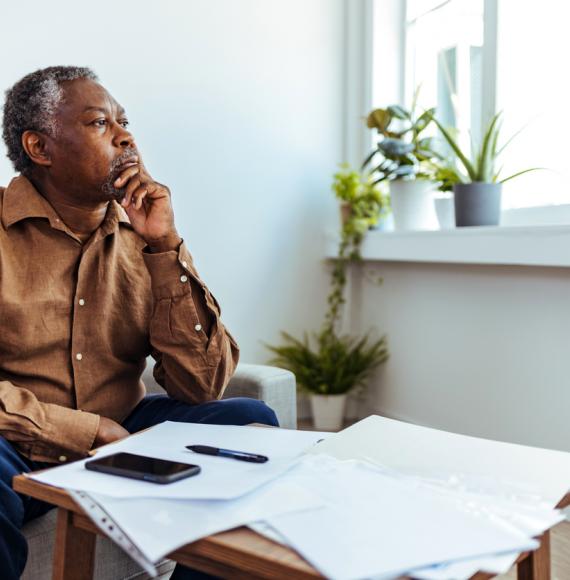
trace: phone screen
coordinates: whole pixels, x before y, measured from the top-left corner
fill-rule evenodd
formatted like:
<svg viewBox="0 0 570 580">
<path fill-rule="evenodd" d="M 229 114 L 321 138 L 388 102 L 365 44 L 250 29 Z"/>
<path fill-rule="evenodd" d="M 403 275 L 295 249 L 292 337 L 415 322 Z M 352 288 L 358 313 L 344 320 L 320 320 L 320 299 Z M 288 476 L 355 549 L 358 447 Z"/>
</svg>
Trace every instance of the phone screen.
<svg viewBox="0 0 570 580">
<path fill-rule="evenodd" d="M 200 472 L 200 467 L 196 465 L 148 457 L 127 453 L 118 453 L 112 455 L 86 462 L 85 467 L 90 470 L 157 482 L 168 482 L 173 481 L 194 475 Z"/>
</svg>

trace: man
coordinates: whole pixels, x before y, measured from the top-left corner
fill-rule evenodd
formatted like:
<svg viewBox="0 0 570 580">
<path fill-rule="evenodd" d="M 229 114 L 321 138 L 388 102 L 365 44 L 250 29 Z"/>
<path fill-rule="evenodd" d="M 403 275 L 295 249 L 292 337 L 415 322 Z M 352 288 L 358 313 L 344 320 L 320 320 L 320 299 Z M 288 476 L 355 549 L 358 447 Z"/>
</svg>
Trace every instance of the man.
<svg viewBox="0 0 570 580">
<path fill-rule="evenodd" d="M 0 558 L 3 580 L 17 580 L 23 571 L 27 556 L 27 545 L 20 530 L 24 523 L 46 512 L 51 506 L 16 493 L 10 486 L 14 475 L 87 456 L 89 450 L 166 420 L 224 424 L 277 423 L 274 412 L 259 401 L 244 399 L 219 400 L 238 362 L 238 346 L 220 320 L 220 306 L 198 276 L 190 254 L 176 230 L 169 189 L 151 178 L 129 130 L 125 111 L 99 83 L 91 69 L 73 67 L 49 67 L 26 76 L 7 92 L 2 131 L 9 157 L 20 174 L 0 194 L 0 501 Z M 153 374 L 169 395 L 146 396 L 140 377 L 149 353 L 156 361 Z M 196 578 L 192 571 L 179 565 L 172 578 Z"/>
</svg>

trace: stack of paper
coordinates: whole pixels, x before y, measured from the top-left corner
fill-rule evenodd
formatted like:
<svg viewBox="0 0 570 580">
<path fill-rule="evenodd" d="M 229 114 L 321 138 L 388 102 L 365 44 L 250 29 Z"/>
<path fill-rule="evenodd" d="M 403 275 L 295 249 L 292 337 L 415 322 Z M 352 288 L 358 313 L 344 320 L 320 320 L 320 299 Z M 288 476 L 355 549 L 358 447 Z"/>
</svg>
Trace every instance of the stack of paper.
<svg viewBox="0 0 570 580">
<path fill-rule="evenodd" d="M 327 454 L 338 459 L 360 459 L 398 474 L 411 476 L 424 483 L 462 494 L 471 501 L 475 498 L 489 509 L 501 499 L 512 506 L 510 518 L 527 534 L 537 536 L 555 524 L 548 524 L 548 518 L 536 527 L 525 527 L 525 510 L 553 509 L 570 489 L 570 454 L 562 452 L 471 437 L 423 427 L 377 416 L 371 416 L 338 434 L 332 435 L 308 453 Z M 498 557 L 490 556 L 414 572 L 414 577 L 437 580 L 470 578 L 475 572 L 504 573 L 513 565 L 518 556 L 518 552 Z"/>
<path fill-rule="evenodd" d="M 156 575 L 155 564 L 167 554 L 184 545 L 203 537 L 277 514 L 320 507 L 322 502 L 319 496 L 280 477 L 294 466 L 301 454 L 330 434 L 255 427 L 226 426 L 165 422 L 148 430 L 100 449 L 97 457 L 123 452 L 196 464 L 202 468 L 199 475 L 167 485 L 159 485 L 90 471 L 84 468 L 86 459 L 30 475 L 34 480 L 71 491 L 75 500 L 104 532 L 123 548 L 151 575 Z M 236 449 L 269 456 L 270 462 L 258 464 L 195 454 L 184 447 L 191 444 L 199 444 Z"/>
<path fill-rule="evenodd" d="M 511 567 L 519 552 L 537 548 L 536 537 L 564 518 L 554 507 L 568 489 L 570 481 L 570 454 L 499 443 L 441 432 L 373 416 L 336 435 L 274 429 L 166 423 L 101 450 L 101 455 L 121 451 L 200 464 L 201 475 L 164 486 L 86 471 L 82 461 L 31 476 L 40 481 L 76 491 L 74 496 L 96 522 L 153 575 L 155 562 L 181 545 L 222 530 L 246 524 L 280 542 L 290 545 L 326 576 L 334 579 L 393 578 L 406 573 L 425 580 L 466 579 L 481 569 L 497 574 Z M 194 455 L 183 447 L 195 443 L 230 448 L 269 455 L 267 464 L 250 464 L 221 458 Z M 113 520 L 114 535 L 104 527 Z"/>
</svg>

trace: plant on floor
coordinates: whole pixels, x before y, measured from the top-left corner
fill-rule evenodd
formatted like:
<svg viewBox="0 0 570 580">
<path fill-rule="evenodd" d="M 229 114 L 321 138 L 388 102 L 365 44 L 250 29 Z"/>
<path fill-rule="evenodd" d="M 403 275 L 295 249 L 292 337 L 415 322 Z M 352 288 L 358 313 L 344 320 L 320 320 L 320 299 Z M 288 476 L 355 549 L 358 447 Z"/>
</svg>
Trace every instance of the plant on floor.
<svg viewBox="0 0 570 580">
<path fill-rule="evenodd" d="M 359 338 L 339 334 L 338 329 L 342 306 L 345 302 L 347 271 L 350 263 L 361 260 L 360 249 L 364 237 L 370 226 L 376 223 L 382 210 L 382 196 L 372 182 L 343 164 L 340 171 L 335 174 L 332 188 L 337 198 L 349 204 L 350 208 L 343 221 L 338 252 L 331 273 L 331 285 L 327 300 L 328 307 L 321 330 L 310 337 L 306 332 L 300 341 L 286 332 L 281 333 L 285 344 L 281 346 L 264 345 L 276 356 L 269 362 L 290 370 L 295 374 L 300 388 L 310 393 L 324 395 L 341 395 L 363 385 L 374 369 L 388 358 L 388 353 L 385 336 L 371 342 L 368 334 Z"/>
<path fill-rule="evenodd" d="M 359 338 L 321 331 L 313 335 L 315 343 L 314 348 L 306 332 L 301 341 L 285 332 L 280 333 L 286 344 L 279 346 L 267 346 L 276 355 L 270 363 L 289 369 L 295 374 L 299 387 L 306 392 L 319 395 L 341 395 L 363 386 L 375 368 L 387 359 L 388 355 L 385 337 L 370 344 L 368 335 Z"/>
</svg>

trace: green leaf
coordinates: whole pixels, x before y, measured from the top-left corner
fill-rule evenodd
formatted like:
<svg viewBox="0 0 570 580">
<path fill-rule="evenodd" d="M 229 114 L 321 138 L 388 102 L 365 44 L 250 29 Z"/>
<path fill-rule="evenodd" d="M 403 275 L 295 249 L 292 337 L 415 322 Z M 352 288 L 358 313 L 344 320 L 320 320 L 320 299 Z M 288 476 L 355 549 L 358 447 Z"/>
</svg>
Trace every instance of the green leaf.
<svg viewBox="0 0 570 580">
<path fill-rule="evenodd" d="M 501 154 L 512 141 L 516 139 L 521 132 L 528 126 L 526 125 L 522 127 L 517 131 L 501 146 L 497 152 L 497 156 L 501 155 Z"/>
<path fill-rule="evenodd" d="M 364 161 L 361 166 L 361 170 L 364 170 L 369 163 L 371 162 L 375 155 L 376 155 L 380 152 L 379 151 L 378 149 L 375 149 L 368 155 Z"/>
<path fill-rule="evenodd" d="M 540 167 L 534 167 L 536 168 L 531 168 L 517 172 L 517 173 L 513 174 L 508 177 L 501 180 L 500 179 L 500 183 L 504 183 L 512 179 L 529 172 L 541 170 L 546 170 L 546 168 Z"/>
<path fill-rule="evenodd" d="M 434 122 L 440 131 L 447 142 L 453 150 L 465 168 L 468 174 L 472 181 L 477 181 L 477 174 L 472 164 L 462 151 L 454 139 L 451 135 L 441 124 L 434 115 L 432 117 Z"/>
<path fill-rule="evenodd" d="M 368 115 L 367 120 L 367 127 L 371 129 L 376 128 L 380 133 L 384 134 L 387 130 L 392 120 L 392 116 L 387 109 L 375 109 Z"/>
<path fill-rule="evenodd" d="M 492 143 L 496 142 L 496 134 L 498 131 L 498 123 L 501 113 L 499 112 L 494 116 L 489 124 L 484 137 L 479 157 L 479 161 L 477 169 L 477 181 L 486 182 L 492 182 L 494 170 L 495 159 L 493 156 Z"/>
<path fill-rule="evenodd" d="M 388 112 L 395 118 L 403 120 L 410 120 L 410 113 L 405 109 L 399 105 L 391 105 L 387 107 Z"/>
<path fill-rule="evenodd" d="M 436 108 L 432 108 L 423 112 L 421 116 L 417 120 L 414 125 L 414 128 L 417 134 L 421 133 L 432 121 L 435 113 Z"/>
</svg>

